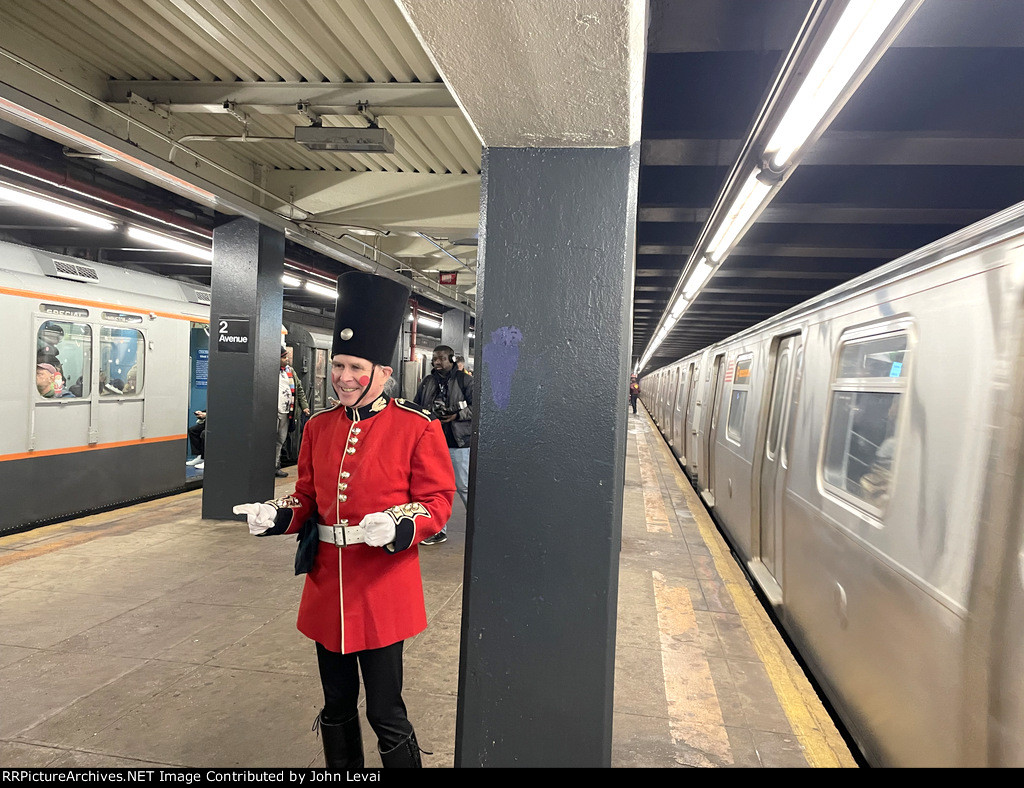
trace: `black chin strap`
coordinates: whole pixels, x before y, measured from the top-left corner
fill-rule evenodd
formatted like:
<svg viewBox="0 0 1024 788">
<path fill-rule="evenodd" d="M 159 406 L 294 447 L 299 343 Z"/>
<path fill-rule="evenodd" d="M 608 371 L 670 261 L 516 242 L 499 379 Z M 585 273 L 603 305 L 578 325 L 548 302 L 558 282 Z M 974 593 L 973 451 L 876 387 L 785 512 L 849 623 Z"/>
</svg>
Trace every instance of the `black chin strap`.
<svg viewBox="0 0 1024 788">
<path fill-rule="evenodd" d="M 362 391 L 353 408 L 358 409 L 363 404 L 362 401 L 373 382 L 376 369 L 376 364 L 371 369 L 371 374 L 368 382 Z"/>
</svg>

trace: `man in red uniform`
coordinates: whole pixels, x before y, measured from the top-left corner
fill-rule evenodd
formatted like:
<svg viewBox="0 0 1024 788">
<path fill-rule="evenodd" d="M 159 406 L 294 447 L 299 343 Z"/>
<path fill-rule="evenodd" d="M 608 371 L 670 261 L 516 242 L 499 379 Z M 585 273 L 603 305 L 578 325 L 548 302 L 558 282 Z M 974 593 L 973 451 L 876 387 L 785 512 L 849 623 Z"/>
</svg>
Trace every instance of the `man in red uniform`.
<svg viewBox="0 0 1024 788">
<path fill-rule="evenodd" d="M 306 579 L 298 614 L 298 630 L 315 641 L 326 704 L 318 717 L 328 769 L 358 769 L 364 764 L 357 708 L 360 671 L 367 697 L 366 716 L 377 737 L 383 766 L 420 766 L 420 751 L 402 699 L 402 643 L 427 627 L 417 545 L 440 530 L 450 514 L 456 484 L 441 424 L 414 404 L 383 393 L 393 371 L 389 364 L 405 315 L 410 290 L 399 283 L 356 271 L 340 276 L 332 353 L 332 381 L 340 401 L 337 407 L 318 413 L 307 422 L 299 454 L 297 483 L 293 494 L 273 502 L 237 506 L 234 513 L 247 515 L 250 532 L 260 536 L 298 533 L 314 517 L 320 542 Z"/>
</svg>

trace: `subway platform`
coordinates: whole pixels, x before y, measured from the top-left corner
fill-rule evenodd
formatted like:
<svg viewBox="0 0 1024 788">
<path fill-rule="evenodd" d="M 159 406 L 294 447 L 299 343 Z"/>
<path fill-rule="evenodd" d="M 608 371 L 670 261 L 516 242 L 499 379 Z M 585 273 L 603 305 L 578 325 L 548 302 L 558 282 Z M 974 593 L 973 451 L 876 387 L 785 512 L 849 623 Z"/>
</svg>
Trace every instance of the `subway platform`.
<svg viewBox="0 0 1024 788">
<path fill-rule="evenodd" d="M 293 538 L 251 538 L 244 523 L 200 519 L 201 490 L 0 538 L 0 767 L 321 767 L 321 743 L 310 728 L 322 703 L 313 645 L 294 628 L 302 579 L 292 576 Z M 619 589 L 612 756 L 612 767 L 856 767 L 855 760 L 646 414 L 629 417 Z M 453 767 L 466 512 L 457 498 L 446 544 L 419 548 L 429 627 L 405 646 L 405 699 L 428 767 Z M 381 765 L 364 719 L 367 767 Z M 278 495 L 289 492 L 294 484 L 293 476 L 278 480 Z"/>
</svg>

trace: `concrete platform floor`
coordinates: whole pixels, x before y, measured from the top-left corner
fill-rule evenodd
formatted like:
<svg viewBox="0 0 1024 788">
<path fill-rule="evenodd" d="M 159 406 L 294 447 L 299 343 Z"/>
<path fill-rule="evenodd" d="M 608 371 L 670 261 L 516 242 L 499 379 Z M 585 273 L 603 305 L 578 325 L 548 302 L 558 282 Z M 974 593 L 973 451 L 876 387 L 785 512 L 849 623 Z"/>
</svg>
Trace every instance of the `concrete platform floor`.
<svg viewBox="0 0 1024 788">
<path fill-rule="evenodd" d="M 200 519 L 201 490 L 0 538 L 0 767 L 320 767 L 322 746 L 310 727 L 322 703 L 313 645 L 294 628 L 302 579 L 291 575 L 294 539 L 252 539 L 243 523 Z M 612 758 L 613 767 L 843 767 L 856 764 L 646 415 L 630 416 L 622 536 Z M 453 766 L 466 511 L 457 498 L 446 544 L 420 549 L 429 628 L 405 644 L 406 702 L 429 768 Z M 364 723 L 368 767 L 379 765 L 372 734 Z M 279 495 L 292 490 L 293 476 L 278 480 Z"/>
</svg>

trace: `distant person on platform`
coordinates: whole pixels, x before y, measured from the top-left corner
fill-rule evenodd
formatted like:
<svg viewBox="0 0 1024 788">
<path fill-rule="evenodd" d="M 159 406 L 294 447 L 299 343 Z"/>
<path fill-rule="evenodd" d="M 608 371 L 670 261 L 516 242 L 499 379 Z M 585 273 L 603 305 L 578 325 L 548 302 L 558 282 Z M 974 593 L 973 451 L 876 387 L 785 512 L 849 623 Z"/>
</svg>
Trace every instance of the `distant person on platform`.
<svg viewBox="0 0 1024 788">
<path fill-rule="evenodd" d="M 456 481 L 456 489 L 464 504 L 468 506 L 468 486 L 470 442 L 472 432 L 473 406 L 472 382 L 468 374 L 455 368 L 455 357 L 452 347 L 440 345 L 433 350 L 432 361 L 433 371 L 420 382 L 415 398 L 418 405 L 436 417 L 441 423 L 447 443 Z M 447 541 L 446 525 L 435 537 L 423 541 L 425 545 L 435 545 Z"/>
<path fill-rule="evenodd" d="M 454 359 L 456 368 L 461 372 L 463 372 L 467 375 L 472 376 L 472 372 L 466 368 L 466 364 L 464 356 L 455 356 Z"/>
<path fill-rule="evenodd" d="M 637 415 L 637 402 L 640 392 L 640 386 L 638 380 L 637 375 L 633 374 L 630 379 L 629 388 L 629 398 L 632 409 L 634 415 Z"/>
<path fill-rule="evenodd" d="M 279 385 L 279 398 L 277 420 L 277 433 L 275 461 L 275 477 L 285 477 L 289 474 L 281 468 L 281 452 L 290 432 L 294 430 L 296 416 L 295 409 L 297 404 L 302 413 L 309 417 L 310 413 L 309 405 L 300 380 L 291 367 L 287 364 L 288 356 L 288 348 L 281 346 Z"/>
<path fill-rule="evenodd" d="M 420 750 L 402 698 L 403 642 L 427 627 L 417 545 L 437 531 L 450 515 L 455 483 L 441 424 L 412 403 L 385 395 L 393 371 L 389 364 L 404 322 L 410 289 L 399 283 L 361 272 L 340 275 L 333 338 L 331 379 L 340 400 L 339 406 L 319 412 L 307 422 L 299 454 L 298 477 L 293 494 L 272 502 L 237 505 L 234 513 L 246 515 L 251 534 L 301 534 L 295 572 L 308 572 L 298 613 L 298 630 L 315 641 L 325 704 L 317 719 L 329 770 L 362 769 L 364 764 L 358 709 L 361 676 L 366 695 L 366 716 L 377 737 L 381 761 L 385 767 L 420 767 Z M 271 719 L 254 728 L 272 736 L 277 720 Z M 311 557 L 305 551 L 307 544 L 316 550 Z"/>
</svg>

